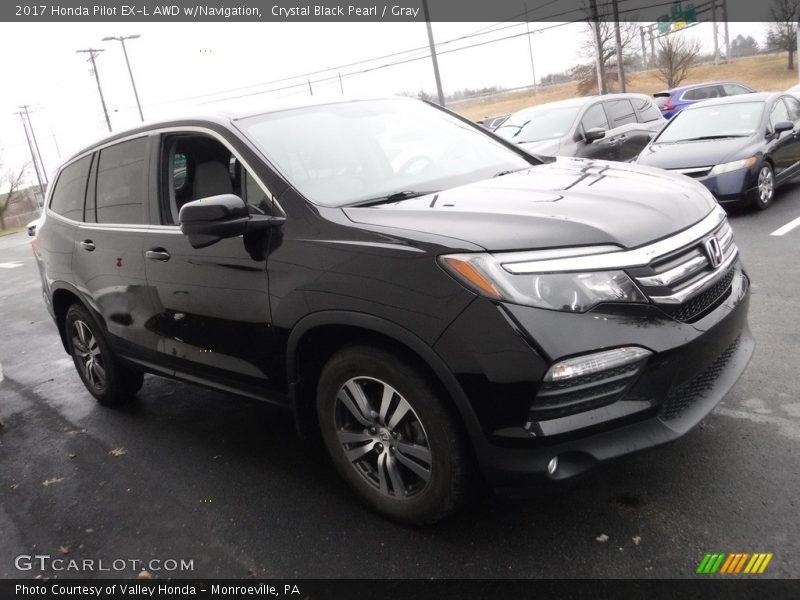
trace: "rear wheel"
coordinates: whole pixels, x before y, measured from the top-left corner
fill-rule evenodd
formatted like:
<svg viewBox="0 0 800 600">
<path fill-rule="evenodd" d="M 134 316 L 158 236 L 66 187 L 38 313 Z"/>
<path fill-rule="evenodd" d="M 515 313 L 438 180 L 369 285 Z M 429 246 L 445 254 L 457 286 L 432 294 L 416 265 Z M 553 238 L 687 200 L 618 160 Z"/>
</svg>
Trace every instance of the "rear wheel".
<svg viewBox="0 0 800 600">
<path fill-rule="evenodd" d="M 460 431 L 444 403 L 422 372 L 409 362 L 378 347 L 361 346 L 344 349 L 333 356 L 324 368 L 319 381 L 317 410 L 324 442 L 339 472 L 362 499 L 385 516 L 409 523 L 433 523 L 449 515 L 461 502 L 468 486 L 468 461 Z"/>
<path fill-rule="evenodd" d="M 65 335 L 68 349 L 79 375 L 87 389 L 102 405 L 116 405 L 128 400 L 138 392 L 143 383 L 143 374 L 121 364 L 113 355 L 100 327 L 86 308 L 76 303 L 68 309 L 65 321 Z"/>
<path fill-rule="evenodd" d="M 752 193 L 751 203 L 757 210 L 764 210 L 770 206 L 774 196 L 775 185 L 773 168 L 770 164 L 765 162 L 760 168 L 757 179 L 757 187 Z"/>
</svg>

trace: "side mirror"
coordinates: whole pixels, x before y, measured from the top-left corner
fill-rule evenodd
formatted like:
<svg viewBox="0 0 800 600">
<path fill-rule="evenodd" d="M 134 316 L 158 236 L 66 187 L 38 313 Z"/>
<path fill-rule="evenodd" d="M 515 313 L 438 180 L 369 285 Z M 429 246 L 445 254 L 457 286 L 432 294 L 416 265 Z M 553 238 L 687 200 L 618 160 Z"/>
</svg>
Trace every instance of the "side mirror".
<svg viewBox="0 0 800 600">
<path fill-rule="evenodd" d="M 586 143 L 591 143 L 598 140 L 604 138 L 606 134 L 606 130 L 599 128 L 592 128 L 585 131 L 584 136 Z"/>
<path fill-rule="evenodd" d="M 780 121 L 775 124 L 774 129 L 774 134 L 779 134 L 785 131 L 790 131 L 794 129 L 794 124 L 789 121 Z"/>
<path fill-rule="evenodd" d="M 179 220 L 182 233 L 188 236 L 190 244 L 195 248 L 201 248 L 209 246 L 225 238 L 235 237 L 247 233 L 283 225 L 285 218 L 265 215 L 251 215 L 244 201 L 238 196 L 231 194 L 223 194 L 192 201 L 182 206 L 179 213 Z"/>
</svg>

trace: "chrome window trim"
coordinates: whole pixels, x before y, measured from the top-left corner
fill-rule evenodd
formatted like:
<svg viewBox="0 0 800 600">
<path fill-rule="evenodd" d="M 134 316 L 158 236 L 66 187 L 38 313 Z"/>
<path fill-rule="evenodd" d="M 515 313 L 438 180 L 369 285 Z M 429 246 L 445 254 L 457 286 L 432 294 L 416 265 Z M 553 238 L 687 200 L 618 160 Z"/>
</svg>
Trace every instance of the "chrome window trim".
<svg viewBox="0 0 800 600">
<path fill-rule="evenodd" d="M 716 229 L 726 218 L 726 213 L 718 204 L 710 214 L 694 225 L 677 234 L 654 243 L 634 249 L 598 254 L 590 254 L 590 248 L 586 248 L 586 254 L 564 258 L 511 262 L 515 257 L 534 256 L 537 252 L 498 254 L 502 267 L 511 274 L 551 273 L 556 272 L 577 272 L 601 270 L 617 270 L 649 265 L 652 260 L 680 249 L 700 239 Z"/>
<path fill-rule="evenodd" d="M 54 181 L 57 181 L 58 177 L 64 168 L 81 159 L 105 148 L 121 143 L 142 137 L 147 137 L 169 133 L 202 133 L 212 137 L 224 145 L 248 171 L 262 190 L 272 201 L 274 206 L 285 216 L 285 212 L 278 202 L 276 197 L 255 172 L 248 162 L 244 160 L 240 153 L 219 133 L 210 128 L 196 125 L 189 126 L 171 126 L 154 128 L 144 132 L 139 132 L 93 146 L 92 148 L 70 158 L 58 167 Z M 49 216 L 53 216 L 65 222 L 85 226 L 99 226 L 95 229 L 118 229 L 122 228 L 127 231 L 162 230 L 180 230 L 179 225 L 152 225 L 116 223 L 99 224 L 73 220 L 58 214 L 50 209 L 50 204 L 52 200 L 52 191 L 55 186 L 50 186 L 45 204 L 45 211 Z"/>
</svg>

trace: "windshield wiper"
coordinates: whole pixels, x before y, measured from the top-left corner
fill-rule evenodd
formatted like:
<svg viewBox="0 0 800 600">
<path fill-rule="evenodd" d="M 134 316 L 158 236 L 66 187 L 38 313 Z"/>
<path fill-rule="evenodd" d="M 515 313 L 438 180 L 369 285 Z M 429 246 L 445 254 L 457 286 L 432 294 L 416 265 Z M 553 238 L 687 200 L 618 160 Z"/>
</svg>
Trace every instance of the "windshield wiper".
<svg viewBox="0 0 800 600">
<path fill-rule="evenodd" d="M 709 135 L 690 138 L 684 139 L 679 141 L 699 141 L 719 139 L 733 138 L 748 137 L 748 136 L 740 134 L 726 134 L 724 135 Z"/>
<path fill-rule="evenodd" d="M 408 190 L 406 191 L 400 191 L 384 196 L 364 200 L 348 205 L 360 207 L 392 203 L 410 199 L 435 193 L 437 191 L 424 191 Z"/>
</svg>

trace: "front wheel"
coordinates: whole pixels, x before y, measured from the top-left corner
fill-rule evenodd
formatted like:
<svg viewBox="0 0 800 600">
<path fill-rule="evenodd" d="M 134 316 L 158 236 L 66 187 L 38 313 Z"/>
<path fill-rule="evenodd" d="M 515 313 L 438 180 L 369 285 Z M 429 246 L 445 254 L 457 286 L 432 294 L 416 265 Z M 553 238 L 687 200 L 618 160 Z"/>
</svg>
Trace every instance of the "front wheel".
<svg viewBox="0 0 800 600">
<path fill-rule="evenodd" d="M 130 399 L 143 385 L 143 373 L 124 367 L 113 355 L 99 325 L 86 308 L 76 302 L 68 309 L 64 325 L 68 351 L 72 357 L 76 368 L 86 388 L 97 400 L 100 404 L 109 405 L 120 404 Z"/>
<path fill-rule="evenodd" d="M 404 359 L 377 347 L 359 346 L 344 349 L 333 356 L 324 368 L 318 385 L 317 408 L 321 431 L 326 446 L 339 472 L 360 497 L 380 513 L 393 519 L 414 524 L 431 523 L 441 520 L 453 512 L 465 496 L 469 476 L 468 461 L 461 433 L 443 400 L 419 369 Z"/>
<path fill-rule="evenodd" d="M 775 188 L 774 171 L 771 165 L 765 162 L 760 168 L 757 179 L 757 187 L 752 193 L 751 203 L 755 209 L 762 210 L 768 208 L 773 200 Z"/>
</svg>

